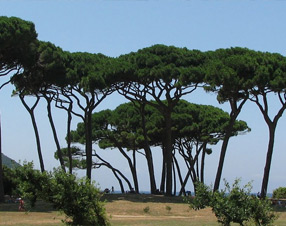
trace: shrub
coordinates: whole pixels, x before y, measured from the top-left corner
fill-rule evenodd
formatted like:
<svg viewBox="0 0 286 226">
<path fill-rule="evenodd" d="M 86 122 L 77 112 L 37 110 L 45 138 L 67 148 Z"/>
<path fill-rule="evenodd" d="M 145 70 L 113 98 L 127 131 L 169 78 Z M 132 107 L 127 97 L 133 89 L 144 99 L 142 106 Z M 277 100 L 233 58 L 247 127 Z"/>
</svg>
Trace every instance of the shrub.
<svg viewBox="0 0 286 226">
<path fill-rule="evenodd" d="M 209 205 L 217 218 L 218 222 L 224 225 L 230 225 L 231 222 L 238 223 L 242 225 L 247 222 L 254 221 L 256 225 L 270 225 L 275 221 L 276 217 L 271 208 L 271 203 L 267 200 L 260 200 L 256 197 L 249 195 L 252 188 L 251 184 L 249 183 L 242 188 L 240 188 L 239 184 L 240 180 L 236 180 L 231 187 L 225 180 L 225 189 L 220 191 L 212 192 L 211 188 L 201 183 L 196 185 L 196 194 L 195 198 L 189 199 L 188 201 L 193 209 L 199 209 L 204 208 Z"/>
<path fill-rule="evenodd" d="M 24 198 L 30 201 L 32 207 L 38 198 L 51 202 L 55 208 L 65 213 L 66 215 L 65 223 L 72 225 L 98 225 L 102 226 L 109 225 L 105 212 L 104 203 L 100 201 L 101 194 L 94 184 L 87 179 L 78 179 L 73 175 L 64 173 L 61 169 L 56 170 L 52 173 L 42 173 L 37 170 L 33 170 L 33 166 L 32 162 L 24 165 L 22 170 L 19 174 L 20 183 L 19 190 Z"/>
<path fill-rule="evenodd" d="M 286 199 L 286 187 L 280 187 L 278 188 L 273 191 L 273 198 L 280 199 Z"/>
<path fill-rule="evenodd" d="M 53 175 L 49 187 L 46 187 L 47 193 L 52 195 L 48 199 L 56 208 L 64 212 L 73 221 L 69 224 L 76 225 L 109 225 L 107 219 L 103 202 L 100 201 L 101 196 L 99 190 L 87 179 L 83 179 L 77 180 L 74 175 L 64 173 L 62 170 L 56 170 Z"/>
</svg>

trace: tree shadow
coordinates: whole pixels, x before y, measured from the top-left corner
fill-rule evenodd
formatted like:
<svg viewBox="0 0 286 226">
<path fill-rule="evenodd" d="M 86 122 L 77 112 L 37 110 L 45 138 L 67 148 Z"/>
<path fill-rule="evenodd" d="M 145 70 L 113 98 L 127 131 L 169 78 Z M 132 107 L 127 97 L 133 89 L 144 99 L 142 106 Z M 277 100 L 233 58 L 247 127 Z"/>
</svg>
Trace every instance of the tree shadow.
<svg viewBox="0 0 286 226">
<path fill-rule="evenodd" d="M 141 194 L 114 194 L 110 193 L 112 194 L 104 194 L 101 199 L 102 201 L 111 202 L 123 200 L 133 202 L 141 202 L 145 203 L 149 202 L 158 203 L 185 203 L 184 198 L 185 197 L 177 196 L 170 196 L 172 197 L 161 195 Z"/>
</svg>

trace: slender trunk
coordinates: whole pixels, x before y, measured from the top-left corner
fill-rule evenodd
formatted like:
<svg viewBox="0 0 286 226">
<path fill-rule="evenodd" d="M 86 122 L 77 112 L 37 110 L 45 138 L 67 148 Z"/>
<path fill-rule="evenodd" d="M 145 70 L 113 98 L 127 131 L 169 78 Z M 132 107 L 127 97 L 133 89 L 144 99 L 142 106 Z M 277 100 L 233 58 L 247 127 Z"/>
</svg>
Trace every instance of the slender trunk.
<svg viewBox="0 0 286 226">
<path fill-rule="evenodd" d="M 29 108 L 29 107 L 26 103 L 24 99 L 24 96 L 20 94 L 19 96 L 22 103 L 30 115 L 31 118 L 34 131 L 36 140 L 37 148 L 38 155 L 40 164 L 41 172 L 44 172 L 45 170 L 42 154 L 40 140 L 40 138 L 36 122 L 34 113 L 34 109 L 37 105 L 40 99 L 40 97 L 38 96 L 36 96 L 37 99 L 33 107 Z"/>
<path fill-rule="evenodd" d="M 5 194 L 3 180 L 3 173 L 2 158 L 2 141 L 1 126 L 1 117 L 0 119 L 0 203 L 3 203 L 5 201 L 4 196 Z"/>
<path fill-rule="evenodd" d="M 164 193 L 165 193 L 165 189 L 166 173 L 166 166 L 165 162 L 164 145 L 162 151 L 163 155 L 162 168 L 161 178 L 160 191 Z"/>
<path fill-rule="evenodd" d="M 124 174 L 117 169 L 113 167 L 112 166 L 111 164 L 106 161 L 97 154 L 93 155 L 103 162 L 102 164 L 95 164 L 98 165 L 103 165 L 107 167 L 112 170 L 112 171 L 117 173 L 124 179 L 128 186 L 131 191 L 132 187 L 132 186 L 130 182 Z"/>
<path fill-rule="evenodd" d="M 269 138 L 268 149 L 267 154 L 266 161 L 264 169 L 264 173 L 263 178 L 261 190 L 261 197 L 264 198 L 266 197 L 267 193 L 268 184 L 270 171 L 272 158 L 274 147 L 275 134 L 276 126 L 272 124 L 268 124 L 269 130 Z"/>
<path fill-rule="evenodd" d="M 71 127 L 72 115 L 71 108 L 72 110 L 72 105 L 70 102 L 69 110 L 66 112 L 68 112 L 67 127 L 67 147 L 69 162 L 69 173 L 72 174 L 73 166 L 72 154 L 71 149 Z"/>
<path fill-rule="evenodd" d="M 86 174 L 87 178 L 91 179 L 92 165 L 92 111 L 89 109 L 87 109 L 85 120 L 86 138 L 86 145 L 85 149 L 86 153 L 86 166 L 87 166 L 86 170 Z"/>
<path fill-rule="evenodd" d="M 136 193 L 139 193 L 139 189 L 138 180 L 136 168 L 136 152 L 137 151 L 133 150 L 133 163 L 132 172 L 134 183 Z"/>
<path fill-rule="evenodd" d="M 229 101 L 231 108 L 230 117 L 230 121 L 228 126 L 226 130 L 226 134 L 222 145 L 220 158 L 216 176 L 215 180 L 214 189 L 212 190 L 217 191 L 219 188 L 220 182 L 222 173 L 225 156 L 226 153 L 229 140 L 230 139 L 233 128 L 234 123 L 238 116 L 241 111 L 242 108 L 248 99 L 248 94 L 247 97 L 246 95 L 238 106 L 238 100 L 234 99 L 229 100 Z"/>
<path fill-rule="evenodd" d="M 171 112 L 166 112 L 165 115 L 165 130 L 166 134 L 165 141 L 165 154 L 166 172 L 166 196 L 172 196 L 172 173 L 172 153 L 173 149 L 172 136 L 172 131 L 171 129 L 172 127 Z"/>
<path fill-rule="evenodd" d="M 172 162 L 173 173 L 174 183 L 174 189 L 173 194 L 175 197 L 176 193 L 176 179 L 175 166 L 173 160 Z"/>
<path fill-rule="evenodd" d="M 121 189 L 121 193 L 124 194 L 125 192 L 124 187 L 122 181 L 118 175 L 117 174 L 115 170 L 112 170 L 119 183 L 120 189 Z"/>
<path fill-rule="evenodd" d="M 183 193 L 185 195 L 186 194 L 185 191 L 185 187 L 190 176 L 190 170 L 189 170 L 186 175 L 184 180 L 181 186 L 181 190 L 180 190 L 179 195 L 180 197 Z"/>
<path fill-rule="evenodd" d="M 42 154 L 40 140 L 39 134 L 36 122 L 35 117 L 33 112 L 30 113 L 32 114 L 30 114 L 34 130 L 36 139 L 38 154 L 39 160 L 40 162 L 41 172 L 44 172 L 45 170 Z"/>
<path fill-rule="evenodd" d="M 137 192 L 139 192 L 139 190 L 137 174 L 135 166 L 132 162 L 132 160 L 130 158 L 125 152 L 122 148 L 123 147 L 120 147 L 118 143 L 114 140 L 114 142 L 118 148 L 118 149 L 120 152 L 126 159 L 128 163 L 130 169 L 134 184 L 135 190 Z M 135 160 L 135 156 L 133 156 L 133 161 Z"/>
<path fill-rule="evenodd" d="M 145 155 L 147 162 L 148 170 L 149 174 L 150 186 L 151 194 L 156 194 L 156 190 L 157 190 L 155 178 L 153 162 L 152 154 L 148 140 L 148 138 L 146 128 L 146 121 L 145 117 L 144 106 L 142 106 L 140 110 L 141 115 L 143 132 L 144 138 L 144 147 Z"/>
<path fill-rule="evenodd" d="M 65 168 L 65 164 L 64 162 L 62 153 L 59 142 L 56 130 L 52 116 L 51 107 L 51 99 L 49 97 L 45 96 L 44 96 L 47 102 L 47 109 L 49 121 L 51 126 L 53 135 L 57 150 L 57 154 L 60 162 L 61 167 L 64 172 L 66 172 Z"/>
<path fill-rule="evenodd" d="M 205 143 L 203 148 L 201 160 L 201 164 L 200 177 L 200 182 L 204 183 L 204 172 L 205 162 L 206 148 L 206 143 Z"/>
<path fill-rule="evenodd" d="M 220 155 L 219 163 L 215 180 L 214 189 L 212 190 L 217 191 L 219 188 L 220 182 L 223 168 L 225 156 L 227 149 L 228 143 L 231 136 L 232 129 L 233 127 L 233 123 L 231 123 L 232 125 L 229 125 L 224 139 L 223 142 Z"/>
<path fill-rule="evenodd" d="M 182 186 L 183 186 L 183 182 L 182 175 L 180 169 L 180 167 L 176 158 L 175 159 L 175 154 L 173 157 L 174 164 L 175 163 L 179 179 L 181 186 L 180 192 L 179 196 L 183 193 L 185 196 L 185 190 Z"/>
</svg>

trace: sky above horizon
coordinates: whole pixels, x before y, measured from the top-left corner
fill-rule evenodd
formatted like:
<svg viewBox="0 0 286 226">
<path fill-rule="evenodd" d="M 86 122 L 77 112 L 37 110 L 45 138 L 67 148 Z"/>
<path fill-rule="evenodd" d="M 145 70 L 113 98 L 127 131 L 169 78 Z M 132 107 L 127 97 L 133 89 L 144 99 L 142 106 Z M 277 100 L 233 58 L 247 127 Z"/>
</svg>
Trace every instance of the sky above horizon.
<svg viewBox="0 0 286 226">
<path fill-rule="evenodd" d="M 38 34 L 38 40 L 49 41 L 65 50 L 72 52 L 83 52 L 100 53 L 113 57 L 156 44 L 171 45 L 204 51 L 240 46 L 259 51 L 275 52 L 286 56 L 286 36 L 285 21 L 286 1 L 252 0 L 219 0 L 213 1 L 203 0 L 82 0 L 1 0 L 0 5 L 0 16 L 15 16 L 34 23 Z M 227 153 L 222 177 L 231 182 L 236 178 L 242 178 L 243 184 L 253 180 L 253 192 L 260 190 L 267 149 L 268 137 L 267 127 L 260 113 L 255 105 L 248 102 L 238 118 L 247 122 L 252 131 L 248 134 L 231 139 Z M 7 86 L 0 91 L 0 107 L 2 123 L 3 149 L 4 154 L 16 160 L 34 161 L 36 167 L 39 167 L 35 141 L 31 122 L 27 113 L 17 97 L 11 97 L 13 86 Z M 285 174 L 286 166 L 284 162 L 286 158 L 284 131 L 286 120 L 284 115 L 278 125 L 269 183 L 268 192 L 280 186 L 285 186 L 286 180 Z M 48 121 L 44 102 L 37 109 L 37 119 L 39 124 L 44 160 L 48 170 L 59 165 L 53 157 L 55 149 Z M 97 181 L 102 188 L 114 186 L 117 191 L 119 187 L 109 170 L 99 169 L 93 171 L 93 179 Z M 208 157 L 206 164 L 206 181 L 209 185 L 214 181 L 219 155 L 220 144 L 214 147 L 214 153 Z M 228 106 L 218 104 L 214 95 L 197 92 L 185 98 L 190 102 L 214 105 L 229 111 Z M 61 111 L 54 108 L 56 124 L 61 138 L 61 146 L 65 146 L 65 126 L 66 115 Z M 138 163 L 140 190 L 149 190 L 146 166 L 143 157 Z M 127 100 L 117 95 L 112 95 L 98 107 L 97 111 L 108 108 L 112 109 Z M 101 152 L 107 159 L 112 155 L 119 169 L 128 174 L 127 163 L 117 155 L 116 150 Z M 154 151 L 157 183 L 159 186 L 161 161 L 159 151 Z M 276 101 L 274 96 L 270 106 L 275 113 Z M 73 123 L 73 129 L 80 120 L 76 119 Z"/>
</svg>

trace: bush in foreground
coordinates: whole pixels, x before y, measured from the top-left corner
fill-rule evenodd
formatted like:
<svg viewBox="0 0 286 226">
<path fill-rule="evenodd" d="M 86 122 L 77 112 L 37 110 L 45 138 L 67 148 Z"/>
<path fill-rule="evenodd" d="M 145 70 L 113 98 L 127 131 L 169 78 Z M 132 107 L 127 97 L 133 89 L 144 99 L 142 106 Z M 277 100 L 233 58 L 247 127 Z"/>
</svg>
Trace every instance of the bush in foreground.
<svg viewBox="0 0 286 226">
<path fill-rule="evenodd" d="M 110 225 L 107 219 L 104 204 L 100 200 L 101 195 L 99 189 L 96 188 L 94 184 L 87 179 L 78 179 L 73 175 L 65 173 L 59 169 L 51 173 L 41 173 L 37 170 L 33 170 L 33 164 L 24 165 L 24 171 L 23 169 L 20 176 L 21 180 L 20 185 L 20 190 L 23 197 L 29 200 L 32 206 L 34 205 L 37 198 L 39 198 L 51 202 L 56 209 L 62 211 L 66 216 L 65 223 L 72 225 L 96 225 L 103 226 Z"/>
<path fill-rule="evenodd" d="M 271 203 L 267 200 L 261 200 L 254 196 L 251 196 L 250 192 L 252 188 L 251 184 L 249 183 L 242 188 L 240 188 L 239 184 L 240 180 L 236 180 L 232 186 L 229 185 L 229 183 L 225 182 L 225 189 L 220 191 L 212 192 L 211 188 L 201 183 L 197 184 L 196 191 L 196 196 L 193 198 L 187 199 L 191 207 L 196 210 L 204 208 L 210 206 L 212 210 L 216 216 L 219 223 L 226 226 L 230 225 L 231 222 L 238 223 L 241 225 L 246 225 L 252 222 L 256 225 L 269 225 L 273 224 L 274 220 L 277 218 L 273 212 L 271 207 Z"/>
</svg>

